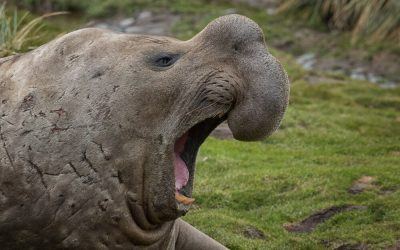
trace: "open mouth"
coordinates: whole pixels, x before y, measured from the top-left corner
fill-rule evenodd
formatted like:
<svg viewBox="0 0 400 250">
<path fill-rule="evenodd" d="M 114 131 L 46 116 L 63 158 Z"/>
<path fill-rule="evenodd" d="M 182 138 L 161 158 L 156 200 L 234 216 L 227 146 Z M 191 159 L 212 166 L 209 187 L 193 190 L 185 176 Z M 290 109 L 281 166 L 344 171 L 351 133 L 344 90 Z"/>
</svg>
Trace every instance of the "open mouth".
<svg viewBox="0 0 400 250">
<path fill-rule="evenodd" d="M 174 162 L 175 184 L 175 197 L 177 204 L 178 210 L 187 211 L 189 206 L 194 202 L 194 198 L 192 198 L 192 194 L 194 177 L 196 156 L 201 145 L 213 130 L 221 123 L 225 120 L 225 116 L 221 118 L 209 118 L 195 125 L 176 140 L 174 147 Z"/>
</svg>

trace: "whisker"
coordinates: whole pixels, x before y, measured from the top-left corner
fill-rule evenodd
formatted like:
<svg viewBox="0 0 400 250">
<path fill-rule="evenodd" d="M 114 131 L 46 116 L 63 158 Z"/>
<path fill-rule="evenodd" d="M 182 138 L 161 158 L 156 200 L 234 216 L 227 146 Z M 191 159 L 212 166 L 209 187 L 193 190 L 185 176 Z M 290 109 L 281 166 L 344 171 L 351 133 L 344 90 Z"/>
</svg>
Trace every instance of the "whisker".
<svg viewBox="0 0 400 250">
<path fill-rule="evenodd" d="M 209 105 L 202 107 L 196 108 L 192 110 L 185 114 L 185 116 L 186 116 L 196 111 L 200 111 L 211 107 L 214 105 L 218 105 L 218 103 L 216 102 L 214 102 Z"/>
</svg>

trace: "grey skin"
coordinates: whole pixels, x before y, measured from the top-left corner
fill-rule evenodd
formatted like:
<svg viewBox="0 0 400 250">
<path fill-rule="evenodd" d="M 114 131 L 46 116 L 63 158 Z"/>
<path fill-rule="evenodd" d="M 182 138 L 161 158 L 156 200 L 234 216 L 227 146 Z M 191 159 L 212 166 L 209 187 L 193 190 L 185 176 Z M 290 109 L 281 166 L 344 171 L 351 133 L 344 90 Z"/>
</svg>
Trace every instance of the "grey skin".
<svg viewBox="0 0 400 250">
<path fill-rule="evenodd" d="M 0 59 L 0 245 L 2 249 L 226 249 L 223 246 L 178 218 L 186 213 L 189 206 L 175 200 L 174 144 L 187 130 L 190 135 L 181 158 L 187 163 L 190 174 L 189 182 L 180 192 L 191 198 L 193 183 L 195 157 L 200 144 L 219 123 L 226 120 L 236 139 L 247 141 L 263 139 L 277 129 L 288 103 L 289 85 L 287 76 L 281 65 L 267 50 L 261 29 L 254 21 L 239 15 L 228 15 L 216 19 L 197 35 L 186 42 L 166 37 L 121 34 L 99 29 L 82 29 L 63 36 L 28 53 Z"/>
</svg>

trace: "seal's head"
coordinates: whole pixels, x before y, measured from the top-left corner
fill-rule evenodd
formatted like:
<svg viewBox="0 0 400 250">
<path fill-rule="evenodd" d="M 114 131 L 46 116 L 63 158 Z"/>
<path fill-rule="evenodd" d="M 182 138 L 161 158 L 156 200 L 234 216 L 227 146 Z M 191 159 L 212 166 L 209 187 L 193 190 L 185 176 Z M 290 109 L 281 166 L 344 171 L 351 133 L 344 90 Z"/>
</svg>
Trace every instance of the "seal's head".
<svg viewBox="0 0 400 250">
<path fill-rule="evenodd" d="M 279 125 L 288 103 L 289 85 L 287 75 L 279 62 L 268 52 L 262 31 L 256 23 L 246 17 L 238 15 L 228 15 L 216 19 L 197 35 L 188 41 L 179 41 L 168 38 L 152 37 L 142 38 L 138 46 L 140 51 L 130 64 L 135 74 L 131 91 L 127 91 L 128 101 L 120 108 L 127 119 L 132 121 L 130 127 L 136 131 L 141 131 L 144 143 L 148 144 L 146 160 L 141 167 L 144 168 L 143 181 L 143 203 L 149 220 L 153 223 L 159 223 L 177 218 L 187 212 L 191 199 L 194 177 L 196 155 L 201 144 L 217 125 L 226 120 L 235 138 L 243 141 L 259 140 L 271 134 Z"/>
</svg>

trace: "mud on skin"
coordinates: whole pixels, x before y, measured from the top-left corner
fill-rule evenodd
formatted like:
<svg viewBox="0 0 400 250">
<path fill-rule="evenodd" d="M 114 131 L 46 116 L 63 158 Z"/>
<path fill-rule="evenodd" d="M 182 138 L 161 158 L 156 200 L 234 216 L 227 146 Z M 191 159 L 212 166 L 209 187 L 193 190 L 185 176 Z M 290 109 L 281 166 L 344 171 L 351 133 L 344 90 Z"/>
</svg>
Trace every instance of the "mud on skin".
<svg viewBox="0 0 400 250">
<path fill-rule="evenodd" d="M 193 200 L 192 194 L 196 155 L 201 144 L 218 124 L 226 120 L 235 138 L 247 141 L 263 139 L 277 129 L 288 103 L 289 85 L 287 76 L 280 64 L 267 50 L 261 29 L 250 19 L 235 14 L 217 18 L 188 42 L 166 37 L 121 34 L 99 29 L 82 29 L 63 36 L 24 55 L 2 59 L 0 65 L 0 245 L 6 249 L 225 249 L 222 245 L 178 218 L 188 211 Z"/>
</svg>

